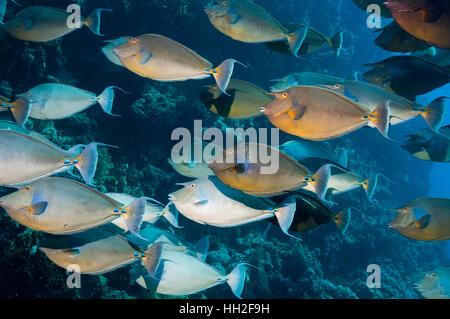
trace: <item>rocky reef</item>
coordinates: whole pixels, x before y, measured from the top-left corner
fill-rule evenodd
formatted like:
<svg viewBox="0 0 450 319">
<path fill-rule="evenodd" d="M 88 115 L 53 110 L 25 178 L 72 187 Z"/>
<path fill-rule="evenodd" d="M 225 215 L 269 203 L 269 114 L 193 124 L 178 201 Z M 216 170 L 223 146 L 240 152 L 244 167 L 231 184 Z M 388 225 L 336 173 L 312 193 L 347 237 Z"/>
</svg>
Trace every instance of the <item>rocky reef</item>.
<svg viewBox="0 0 450 319">
<path fill-rule="evenodd" d="M 410 282 L 417 272 L 433 269 L 440 264 L 444 249 L 441 244 L 416 242 L 402 237 L 387 226 L 392 216 L 386 209 L 397 208 L 412 199 L 426 195 L 429 185 L 428 177 L 429 165 L 413 159 L 396 144 L 386 140 L 371 129 L 363 129 L 346 137 L 330 141 L 328 146 L 336 151 L 350 149 L 350 167 L 367 177 L 380 172 L 396 184 L 381 179 L 375 195 L 376 203 L 369 203 L 361 189 L 335 198 L 341 207 L 356 207 L 347 234 L 341 235 L 331 223 L 301 234 L 302 242 L 289 239 L 274 225 L 263 238 L 267 223 L 261 223 L 230 229 L 222 229 L 199 225 L 180 217 L 181 230 L 172 231 L 192 242 L 198 240 L 201 234 L 211 234 L 211 246 L 207 262 L 227 274 L 237 262 L 247 262 L 259 268 L 250 270 L 243 294 L 245 298 L 419 298 Z M 223 119 L 208 111 L 200 102 L 198 96 L 203 85 L 210 84 L 212 80 L 161 83 L 142 78 L 110 63 L 102 54 L 103 38 L 94 36 L 87 30 L 80 30 L 58 40 L 43 44 L 29 43 L 17 40 L 1 30 L 0 65 L 0 95 L 12 96 L 45 82 L 61 82 L 99 93 L 108 85 L 116 85 L 131 93 L 116 95 L 113 112 L 121 117 L 106 116 L 98 105 L 67 120 L 55 121 L 30 120 L 26 127 L 41 133 L 53 142 L 65 148 L 94 141 L 115 145 L 118 149 L 102 147 L 95 182 L 101 191 L 130 193 L 135 196 L 150 196 L 166 203 L 168 193 L 176 189 L 175 183 L 186 180 L 174 172 L 167 162 L 172 146 L 171 131 L 179 126 L 192 129 L 194 119 L 203 119 L 203 127 L 270 127 L 270 123 L 263 118 L 241 121 Z M 366 29 L 364 11 L 358 17 L 339 1 L 312 1 L 308 0 L 260 1 L 274 16 L 311 25 L 329 35 L 345 29 L 344 49 L 339 59 L 329 49 L 301 60 L 268 51 L 264 45 L 252 45 L 235 42 L 216 31 L 209 23 L 202 9 L 206 1 L 168 0 L 91 0 L 79 1 L 85 14 L 97 7 L 115 10 L 103 13 L 102 30 L 106 39 L 146 33 L 156 33 L 168 36 L 190 47 L 216 64 L 227 58 L 235 58 L 247 65 L 248 69 L 237 67 L 234 77 L 244 79 L 267 88 L 270 80 L 292 72 L 306 71 L 323 72 L 345 77 L 361 68 L 361 64 L 379 60 L 384 53 L 373 49 L 371 32 Z M 0 221 L 0 298 L 168 298 L 145 290 L 130 281 L 127 267 L 102 276 L 82 276 L 82 289 L 66 288 L 66 272 L 49 261 L 38 249 L 42 234 L 19 226 L 1 211 Z M 381 268 L 381 289 L 368 289 L 366 267 L 377 263 Z M 189 298 L 214 298 L 233 297 L 227 286 L 219 286 Z M 62 8 L 71 1 L 41 0 L 38 4 Z M 9 4 L 6 19 L 20 9 Z M 36 1 L 20 0 L 25 7 Z M 5 188 L 0 188 L 1 195 L 10 191 Z M 282 140 L 290 140 L 289 136 L 282 134 Z M 0 116 L 9 118 L 6 112 Z"/>
</svg>

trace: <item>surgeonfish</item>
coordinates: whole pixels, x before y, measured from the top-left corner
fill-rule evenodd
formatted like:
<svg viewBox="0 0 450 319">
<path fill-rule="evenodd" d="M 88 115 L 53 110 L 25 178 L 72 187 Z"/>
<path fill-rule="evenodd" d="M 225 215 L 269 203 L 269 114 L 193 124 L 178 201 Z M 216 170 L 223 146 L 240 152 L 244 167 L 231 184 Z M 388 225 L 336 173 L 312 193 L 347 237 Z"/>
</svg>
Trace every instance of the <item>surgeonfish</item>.
<svg viewBox="0 0 450 319">
<path fill-rule="evenodd" d="M 153 244 L 159 242 L 168 243 L 171 245 L 166 245 L 165 248 L 167 250 L 182 252 L 195 256 L 204 262 L 208 254 L 209 246 L 209 236 L 207 235 L 203 236 L 199 241 L 194 244 L 189 243 L 188 241 L 165 230 L 159 228 L 152 225 L 148 225 L 142 229 L 139 234 L 144 239 L 150 243 L 148 244 Z"/>
<path fill-rule="evenodd" d="M 346 80 L 332 85 L 320 85 L 339 94 L 340 94 L 367 108 L 371 112 L 375 110 L 378 105 L 389 102 L 391 119 L 390 122 L 391 125 L 402 123 L 419 115 L 422 116 L 432 130 L 437 131 L 442 123 L 445 111 L 445 101 L 448 97 L 441 97 L 436 99 L 427 106 L 423 106 L 373 84 L 359 81 Z"/>
<path fill-rule="evenodd" d="M 124 66 L 117 55 L 113 52 L 114 48 L 126 42 L 129 39 L 133 37 L 129 36 L 124 36 L 126 37 L 121 37 L 116 39 L 110 40 L 108 40 L 104 41 L 109 43 L 109 44 L 103 47 L 102 50 L 103 54 L 107 57 L 108 60 L 115 64 L 119 66 L 124 67 Z"/>
<path fill-rule="evenodd" d="M 450 266 L 441 266 L 436 268 L 429 273 L 424 274 L 421 280 L 420 280 L 414 284 L 415 289 L 426 299 L 450 299 Z"/>
<path fill-rule="evenodd" d="M 161 257 L 163 243 L 159 242 L 152 245 L 143 250 L 139 249 L 130 243 L 126 238 L 119 235 L 113 235 L 109 237 L 87 243 L 81 246 L 59 249 L 40 247 L 39 249 L 55 264 L 67 270 L 70 265 L 78 265 L 80 274 L 98 275 L 107 273 L 139 261 L 143 263 L 149 275 L 154 276 Z"/>
<path fill-rule="evenodd" d="M 187 153 L 188 158 L 182 158 L 181 161 L 175 161 L 171 159 L 173 158 L 168 158 L 168 162 L 176 172 L 183 176 L 191 178 L 198 178 L 206 176 L 210 176 L 214 175 L 213 171 L 208 167 L 208 160 L 215 154 L 206 154 L 205 149 L 209 145 L 201 141 L 194 141 L 191 145 L 191 152 L 190 157 Z M 196 162 L 195 153 L 197 151 L 201 151 L 201 156 L 200 161 Z M 180 150 L 180 155 L 184 157 L 184 150 Z"/>
<path fill-rule="evenodd" d="M 217 85 L 208 87 L 201 93 L 200 98 L 207 108 L 212 112 L 221 116 L 234 119 L 247 119 L 261 116 L 260 107 L 272 100 L 271 96 L 267 95 L 267 92 L 253 84 L 240 80 L 232 79 L 228 85 L 227 90 L 228 95 L 222 94 Z"/>
<path fill-rule="evenodd" d="M 128 230 L 133 234 L 138 235 L 146 208 L 146 202 L 155 200 L 145 197 L 139 198 L 129 205 L 125 205 L 83 184 L 64 178 L 51 177 L 38 180 L 20 188 L 15 192 L 0 198 L 0 205 L 13 220 L 26 227 L 39 231 L 57 235 L 63 235 L 72 234 L 104 225 L 122 216 L 126 221 Z"/>
<path fill-rule="evenodd" d="M 412 201 L 400 209 L 392 210 L 398 214 L 390 223 L 390 227 L 394 229 L 405 237 L 421 241 L 441 241 L 450 239 L 450 199 L 438 198 L 421 198 Z"/>
<path fill-rule="evenodd" d="M 445 49 L 450 49 L 450 39 L 449 35 L 450 25 L 450 2 L 447 0 L 388 0 L 383 4 L 388 8 L 396 22 L 406 31 L 417 38 L 427 42 L 434 46 Z"/>
<path fill-rule="evenodd" d="M 309 86 L 332 85 L 344 81 L 343 78 L 323 74 L 308 72 L 301 72 L 297 73 L 292 73 L 281 79 L 271 80 L 273 82 L 277 82 L 274 86 L 270 87 L 272 92 L 280 92 L 285 91 L 295 86 Z"/>
<path fill-rule="evenodd" d="M 288 232 L 295 210 L 296 210 L 294 197 L 290 197 L 278 205 L 268 199 L 249 195 L 225 185 L 216 177 L 204 177 L 187 183 L 177 184 L 184 187 L 174 193 L 169 194 L 169 199 L 180 213 L 186 217 L 198 223 L 219 227 L 233 227 L 267 219 L 275 216 L 279 223 L 280 227 L 285 234 L 292 237 Z"/>
<path fill-rule="evenodd" d="M 228 284 L 236 297 L 240 299 L 245 281 L 247 264 L 238 264 L 228 276 L 223 274 L 200 259 L 181 252 L 172 251 L 164 248 L 161 257 L 161 262 L 156 272 L 156 279 L 146 275 L 138 277 L 136 281 L 143 288 L 165 295 L 180 296 L 194 294 L 221 284 Z"/>
<path fill-rule="evenodd" d="M 343 31 L 339 31 L 331 38 L 309 26 L 300 24 L 291 23 L 283 24 L 283 26 L 288 29 L 288 32 L 295 32 L 299 30 L 306 29 L 307 33 L 305 38 L 298 52 L 298 55 L 305 55 L 312 52 L 316 51 L 324 47 L 331 47 L 331 48 L 337 56 L 339 56 L 342 48 L 343 40 Z M 290 50 L 289 43 L 285 41 L 279 41 L 275 42 L 267 42 L 266 44 L 270 49 L 281 53 L 292 54 L 292 51 Z"/>
<path fill-rule="evenodd" d="M 423 160 L 437 162 L 450 162 L 450 125 L 441 128 L 438 133 L 434 132 L 428 128 L 422 130 L 415 134 L 408 135 L 409 139 L 402 146 L 402 148 L 417 158 Z"/>
<path fill-rule="evenodd" d="M 26 98 L 20 97 L 13 102 L 6 98 L 7 97 L 0 96 L 0 112 L 10 110 L 14 118 L 19 125 L 23 126 L 27 119 L 29 115 L 31 108 L 31 104 Z"/>
<path fill-rule="evenodd" d="M 427 61 L 419 57 L 402 55 L 404 56 L 394 56 L 379 62 L 365 65 L 373 68 L 364 74 L 364 78 L 369 82 L 382 87 L 397 94 L 412 100 L 414 96 L 425 94 L 450 82 L 450 70 Z"/>
<path fill-rule="evenodd" d="M 377 32 L 381 32 L 381 34 L 375 39 L 374 44 L 386 50 L 392 52 L 400 52 L 404 53 L 409 52 L 413 52 L 425 50 L 432 46 L 428 43 L 423 41 L 416 38 L 405 31 L 395 22 L 395 21 L 381 29 L 374 31 Z"/>
<path fill-rule="evenodd" d="M 191 79 L 203 79 L 212 76 L 214 77 L 219 88 L 224 94 L 227 87 L 234 69 L 234 64 L 239 62 L 233 59 L 228 59 L 214 69 L 212 63 L 203 58 L 190 49 L 175 41 L 163 36 L 154 34 L 145 34 L 136 37 L 130 38 L 124 43 L 114 48 L 113 51 L 119 58 L 122 64 L 129 70 L 143 77 L 165 82 L 176 81 L 183 81 Z"/>
<path fill-rule="evenodd" d="M 178 221 L 178 217 L 176 211 L 175 214 L 170 210 L 169 204 L 165 207 L 155 202 L 147 202 L 143 218 L 143 222 L 151 224 L 155 224 L 163 216 L 173 227 L 179 228 Z M 121 203 L 126 206 L 132 204 L 137 198 L 127 194 L 119 193 L 106 193 L 105 195 L 111 198 L 116 201 Z M 121 217 L 111 222 L 125 231 L 129 230 L 125 219 Z"/>
<path fill-rule="evenodd" d="M 20 11 L 12 18 L 3 25 L 3 28 L 14 37 L 21 40 L 35 42 L 45 42 L 57 39 L 79 29 L 75 26 L 71 26 L 68 22 L 72 13 L 60 9 L 42 6 L 30 6 Z M 96 9 L 86 18 L 82 18 L 80 27 L 84 25 L 88 27 L 95 34 L 99 36 L 103 36 L 100 32 L 100 15 L 102 11 L 112 11 L 108 9 Z"/>
<path fill-rule="evenodd" d="M 383 136 L 387 137 L 390 115 L 390 111 L 389 102 L 381 104 L 373 111 L 372 111 L 348 98 L 325 88 L 310 86 L 297 86 L 280 93 L 271 93 L 277 98 L 261 108 L 261 112 L 266 115 L 271 123 L 285 132 L 306 139 L 320 141 L 339 137 L 345 135 L 371 123 L 378 129 Z"/>
<path fill-rule="evenodd" d="M 115 115 L 111 113 L 113 105 L 114 95 L 114 89 L 124 90 L 114 86 L 108 87 L 99 95 L 74 87 L 70 85 L 55 83 L 45 83 L 37 86 L 18 96 L 27 100 L 31 105 L 31 109 L 29 113 L 29 117 L 44 120 L 52 120 L 65 119 L 85 110 L 91 106 L 99 103 L 105 113 L 109 115 Z"/>
<path fill-rule="evenodd" d="M 205 9 L 205 11 L 212 25 L 219 31 L 235 40 L 248 43 L 262 43 L 279 41 L 284 40 L 288 42 L 291 51 L 294 56 L 298 57 L 298 52 L 308 34 L 308 27 L 302 27 L 292 32 L 276 20 L 263 8 L 250 0 L 227 0 L 223 1 L 215 0 L 209 3 Z"/>
<path fill-rule="evenodd" d="M 235 147 L 226 149 L 222 154 L 218 154 L 212 161 L 209 166 L 220 180 L 226 185 L 244 192 L 251 195 L 269 197 L 282 194 L 288 191 L 293 191 L 311 184 L 315 192 L 320 199 L 323 199 L 327 186 L 330 173 L 331 164 L 324 165 L 315 173 L 313 173 L 293 159 L 279 150 L 263 144 L 249 143 L 240 143 Z M 276 157 L 278 166 L 275 172 L 271 173 L 272 167 L 275 163 L 272 160 L 265 164 L 257 154 L 270 154 L 272 159 Z M 241 158 L 244 154 L 245 158 Z"/>
<path fill-rule="evenodd" d="M 7 186 L 22 185 L 44 177 L 64 172 L 71 172 L 74 167 L 78 170 L 86 183 L 92 186 L 98 159 L 97 146 L 108 145 L 99 143 L 92 143 L 87 146 L 81 145 L 77 145 L 66 151 L 59 148 L 36 133 L 27 133 L 23 128 L 24 131 L 18 130 L 12 126 L 8 127 L 0 125 L 0 185 Z"/>
</svg>

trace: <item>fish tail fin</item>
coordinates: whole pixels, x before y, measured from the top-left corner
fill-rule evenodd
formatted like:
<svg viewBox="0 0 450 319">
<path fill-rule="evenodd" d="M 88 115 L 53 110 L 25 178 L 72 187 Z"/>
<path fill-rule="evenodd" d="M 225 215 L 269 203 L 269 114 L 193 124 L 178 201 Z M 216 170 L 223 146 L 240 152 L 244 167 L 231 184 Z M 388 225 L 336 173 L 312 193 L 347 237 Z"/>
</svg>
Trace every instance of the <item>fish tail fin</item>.
<svg viewBox="0 0 450 319">
<path fill-rule="evenodd" d="M 227 95 L 226 90 L 230 81 L 234 68 L 234 64 L 237 63 L 241 64 L 241 65 L 245 66 L 245 65 L 234 59 L 228 59 L 224 61 L 220 64 L 220 65 L 211 71 L 211 73 L 214 77 L 220 91 Z"/>
<path fill-rule="evenodd" d="M 289 196 L 284 202 L 283 200 L 282 206 L 274 210 L 274 213 L 277 219 L 279 225 L 282 231 L 287 235 L 295 239 L 300 240 L 300 239 L 296 237 L 289 234 L 288 231 L 293 221 L 296 210 L 296 197 L 294 196 Z"/>
<path fill-rule="evenodd" d="M 341 151 L 338 157 L 338 161 L 337 163 L 343 167 L 346 168 L 348 167 L 348 161 L 349 151 L 350 150 L 346 149 L 342 151 Z"/>
<path fill-rule="evenodd" d="M 336 55 L 336 56 L 340 56 L 341 48 L 342 50 L 343 40 L 343 35 L 344 31 L 340 31 L 334 35 L 333 38 L 331 38 L 329 43 Z"/>
<path fill-rule="evenodd" d="M 76 169 L 77 168 L 86 184 L 93 185 L 93 181 L 95 174 L 97 166 L 98 160 L 98 152 L 97 148 L 98 144 L 94 142 L 85 147 L 83 151 L 74 159 L 78 161 L 75 165 Z"/>
<path fill-rule="evenodd" d="M 209 250 L 209 240 L 210 236 L 209 235 L 205 235 L 195 244 L 193 245 L 192 250 L 197 258 L 203 261 L 205 261 Z"/>
<path fill-rule="evenodd" d="M 84 20 L 84 24 L 96 35 L 100 36 L 104 36 L 104 35 L 100 33 L 101 17 L 101 12 L 104 11 L 113 11 L 109 9 L 97 8 L 99 9 L 94 9 L 88 17 Z"/>
<path fill-rule="evenodd" d="M 361 184 L 366 193 L 368 200 L 371 201 L 377 185 L 378 181 L 379 174 L 377 174 L 372 177 L 362 181 Z"/>
<path fill-rule="evenodd" d="M 129 205 L 121 209 L 121 210 L 125 212 L 122 216 L 123 216 L 126 222 L 129 231 L 134 235 L 140 238 L 143 238 L 139 234 L 140 229 L 143 222 L 143 218 L 145 214 L 147 205 L 147 201 L 152 199 L 146 197 L 142 197 L 135 200 Z"/>
<path fill-rule="evenodd" d="M 331 175 L 331 164 L 327 164 L 323 166 L 316 172 L 316 173 L 309 178 L 312 185 L 318 197 L 323 201 L 328 187 L 328 183 Z"/>
<path fill-rule="evenodd" d="M 390 139 L 388 136 L 389 125 L 390 117 L 390 101 L 388 101 L 380 104 L 372 113 L 368 114 L 365 115 L 364 118 L 373 123 L 382 135 L 388 139 Z"/>
<path fill-rule="evenodd" d="M 121 116 L 110 113 L 112 112 L 113 103 L 115 94 L 114 93 L 114 89 L 119 89 L 126 93 L 128 93 L 119 88 L 114 86 L 110 86 L 105 89 L 97 98 L 98 102 L 102 108 L 105 113 L 112 116 Z"/>
<path fill-rule="evenodd" d="M 237 298 L 242 299 L 241 294 L 242 293 L 245 281 L 246 273 L 246 268 L 247 264 L 241 263 L 236 266 L 233 270 L 227 277 L 227 283 L 230 287 L 233 293 Z"/>
<path fill-rule="evenodd" d="M 345 231 L 346 233 L 348 227 L 351 220 L 351 208 L 348 208 L 342 211 L 333 218 L 333 220 L 341 234 L 345 234 Z"/>
<path fill-rule="evenodd" d="M 424 118 L 428 125 L 434 132 L 438 132 L 442 124 L 445 112 L 445 101 L 449 97 L 439 97 L 427 106 L 423 108 L 418 110 L 419 114 Z"/>
<path fill-rule="evenodd" d="M 171 205 L 172 207 L 174 206 L 170 203 L 163 209 L 163 213 L 162 215 L 173 227 L 178 228 L 184 228 L 178 225 L 178 212 L 175 208 L 172 210 L 170 209 Z"/>
<path fill-rule="evenodd" d="M 299 57 L 298 55 L 298 51 L 299 51 L 306 37 L 308 32 L 308 28 L 306 27 L 302 27 L 300 28 L 294 32 L 287 34 L 287 40 L 289 44 L 291 52 L 295 57 Z"/>
<path fill-rule="evenodd" d="M 158 267 L 161 261 L 161 258 L 165 242 L 157 242 L 148 248 L 145 252 L 145 257 L 142 258 L 142 261 L 150 277 L 155 278 L 156 278 L 156 273 L 158 269 Z"/>
<path fill-rule="evenodd" d="M 15 102 L 12 103 L 13 108 L 10 108 L 14 118 L 19 125 L 23 127 L 26 122 L 28 119 L 31 109 L 31 103 L 26 99 L 22 98 L 18 98 Z"/>
</svg>

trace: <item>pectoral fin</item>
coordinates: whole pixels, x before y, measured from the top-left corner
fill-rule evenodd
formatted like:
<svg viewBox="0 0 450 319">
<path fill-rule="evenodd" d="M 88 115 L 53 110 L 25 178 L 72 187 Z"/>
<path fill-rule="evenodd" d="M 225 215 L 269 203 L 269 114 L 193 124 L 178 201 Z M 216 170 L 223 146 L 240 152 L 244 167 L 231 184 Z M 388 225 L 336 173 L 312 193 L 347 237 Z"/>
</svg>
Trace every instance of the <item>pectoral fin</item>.
<svg viewBox="0 0 450 319">
<path fill-rule="evenodd" d="M 435 22 L 441 17 L 445 10 L 444 6 L 437 3 L 436 4 L 432 4 L 428 7 L 424 7 L 420 9 L 420 12 L 422 16 L 422 20 L 430 23 L 434 23 Z"/>
<path fill-rule="evenodd" d="M 198 207 L 204 206 L 204 205 L 208 204 L 209 200 L 201 200 L 194 203 L 194 205 Z"/>
<path fill-rule="evenodd" d="M 153 55 L 149 52 L 145 50 L 141 50 L 136 56 L 136 59 L 138 63 L 142 65 L 148 62 L 152 56 Z"/>
<path fill-rule="evenodd" d="M 32 20 L 28 18 L 24 18 L 21 25 L 20 26 L 22 29 L 27 31 L 30 30 L 33 24 Z"/>
<path fill-rule="evenodd" d="M 306 106 L 304 105 L 294 104 L 288 109 L 287 113 L 292 120 L 298 120 L 304 115 L 306 108 Z"/>
<path fill-rule="evenodd" d="M 240 15 L 235 13 L 232 11 L 230 11 L 228 15 L 227 15 L 225 19 L 227 23 L 232 24 L 234 24 L 238 22 L 241 16 Z"/>
<path fill-rule="evenodd" d="M 413 225 L 417 227 L 419 229 L 424 229 L 429 224 L 431 216 L 430 215 L 426 215 L 424 216 L 423 216 L 418 220 L 413 223 Z"/>
<path fill-rule="evenodd" d="M 26 208 L 29 212 L 30 214 L 34 216 L 38 216 L 44 213 L 48 205 L 48 202 L 40 202 L 35 204 L 27 206 Z"/>
</svg>

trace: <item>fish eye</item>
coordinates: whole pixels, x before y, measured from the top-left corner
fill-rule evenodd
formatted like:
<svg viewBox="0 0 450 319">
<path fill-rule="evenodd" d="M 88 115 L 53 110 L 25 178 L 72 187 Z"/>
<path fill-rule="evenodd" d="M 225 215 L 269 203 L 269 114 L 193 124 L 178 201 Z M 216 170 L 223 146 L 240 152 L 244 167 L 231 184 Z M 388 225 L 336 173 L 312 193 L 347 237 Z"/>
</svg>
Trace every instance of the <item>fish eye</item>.
<svg viewBox="0 0 450 319">
<path fill-rule="evenodd" d="M 24 191 L 29 192 L 31 191 L 31 186 L 26 186 L 25 188 L 24 186 Z"/>
<path fill-rule="evenodd" d="M 334 88 L 336 89 L 340 89 L 341 87 L 341 85 L 339 84 L 335 84 Z"/>
<path fill-rule="evenodd" d="M 408 207 L 404 207 L 403 210 L 405 212 L 406 212 L 410 209 Z"/>
<path fill-rule="evenodd" d="M 288 80 L 286 76 L 283 80 L 283 81 L 287 81 Z"/>
<path fill-rule="evenodd" d="M 133 42 L 134 44 L 138 42 L 137 38 L 133 38 L 130 40 L 132 44 Z"/>
<path fill-rule="evenodd" d="M 436 273 L 432 273 L 431 275 L 432 277 L 436 277 L 438 275 Z"/>
<path fill-rule="evenodd" d="M 32 94 L 31 90 L 30 92 L 29 90 L 26 94 L 27 96 L 31 96 Z"/>
<path fill-rule="evenodd" d="M 288 93 L 286 92 L 285 91 L 282 95 L 283 98 L 287 98 L 288 97 Z"/>
<path fill-rule="evenodd" d="M 223 1 L 222 4 L 224 6 L 228 5 L 228 1 Z"/>
<path fill-rule="evenodd" d="M 191 188 L 195 188 L 196 185 L 195 184 L 191 184 L 190 186 Z"/>
</svg>

